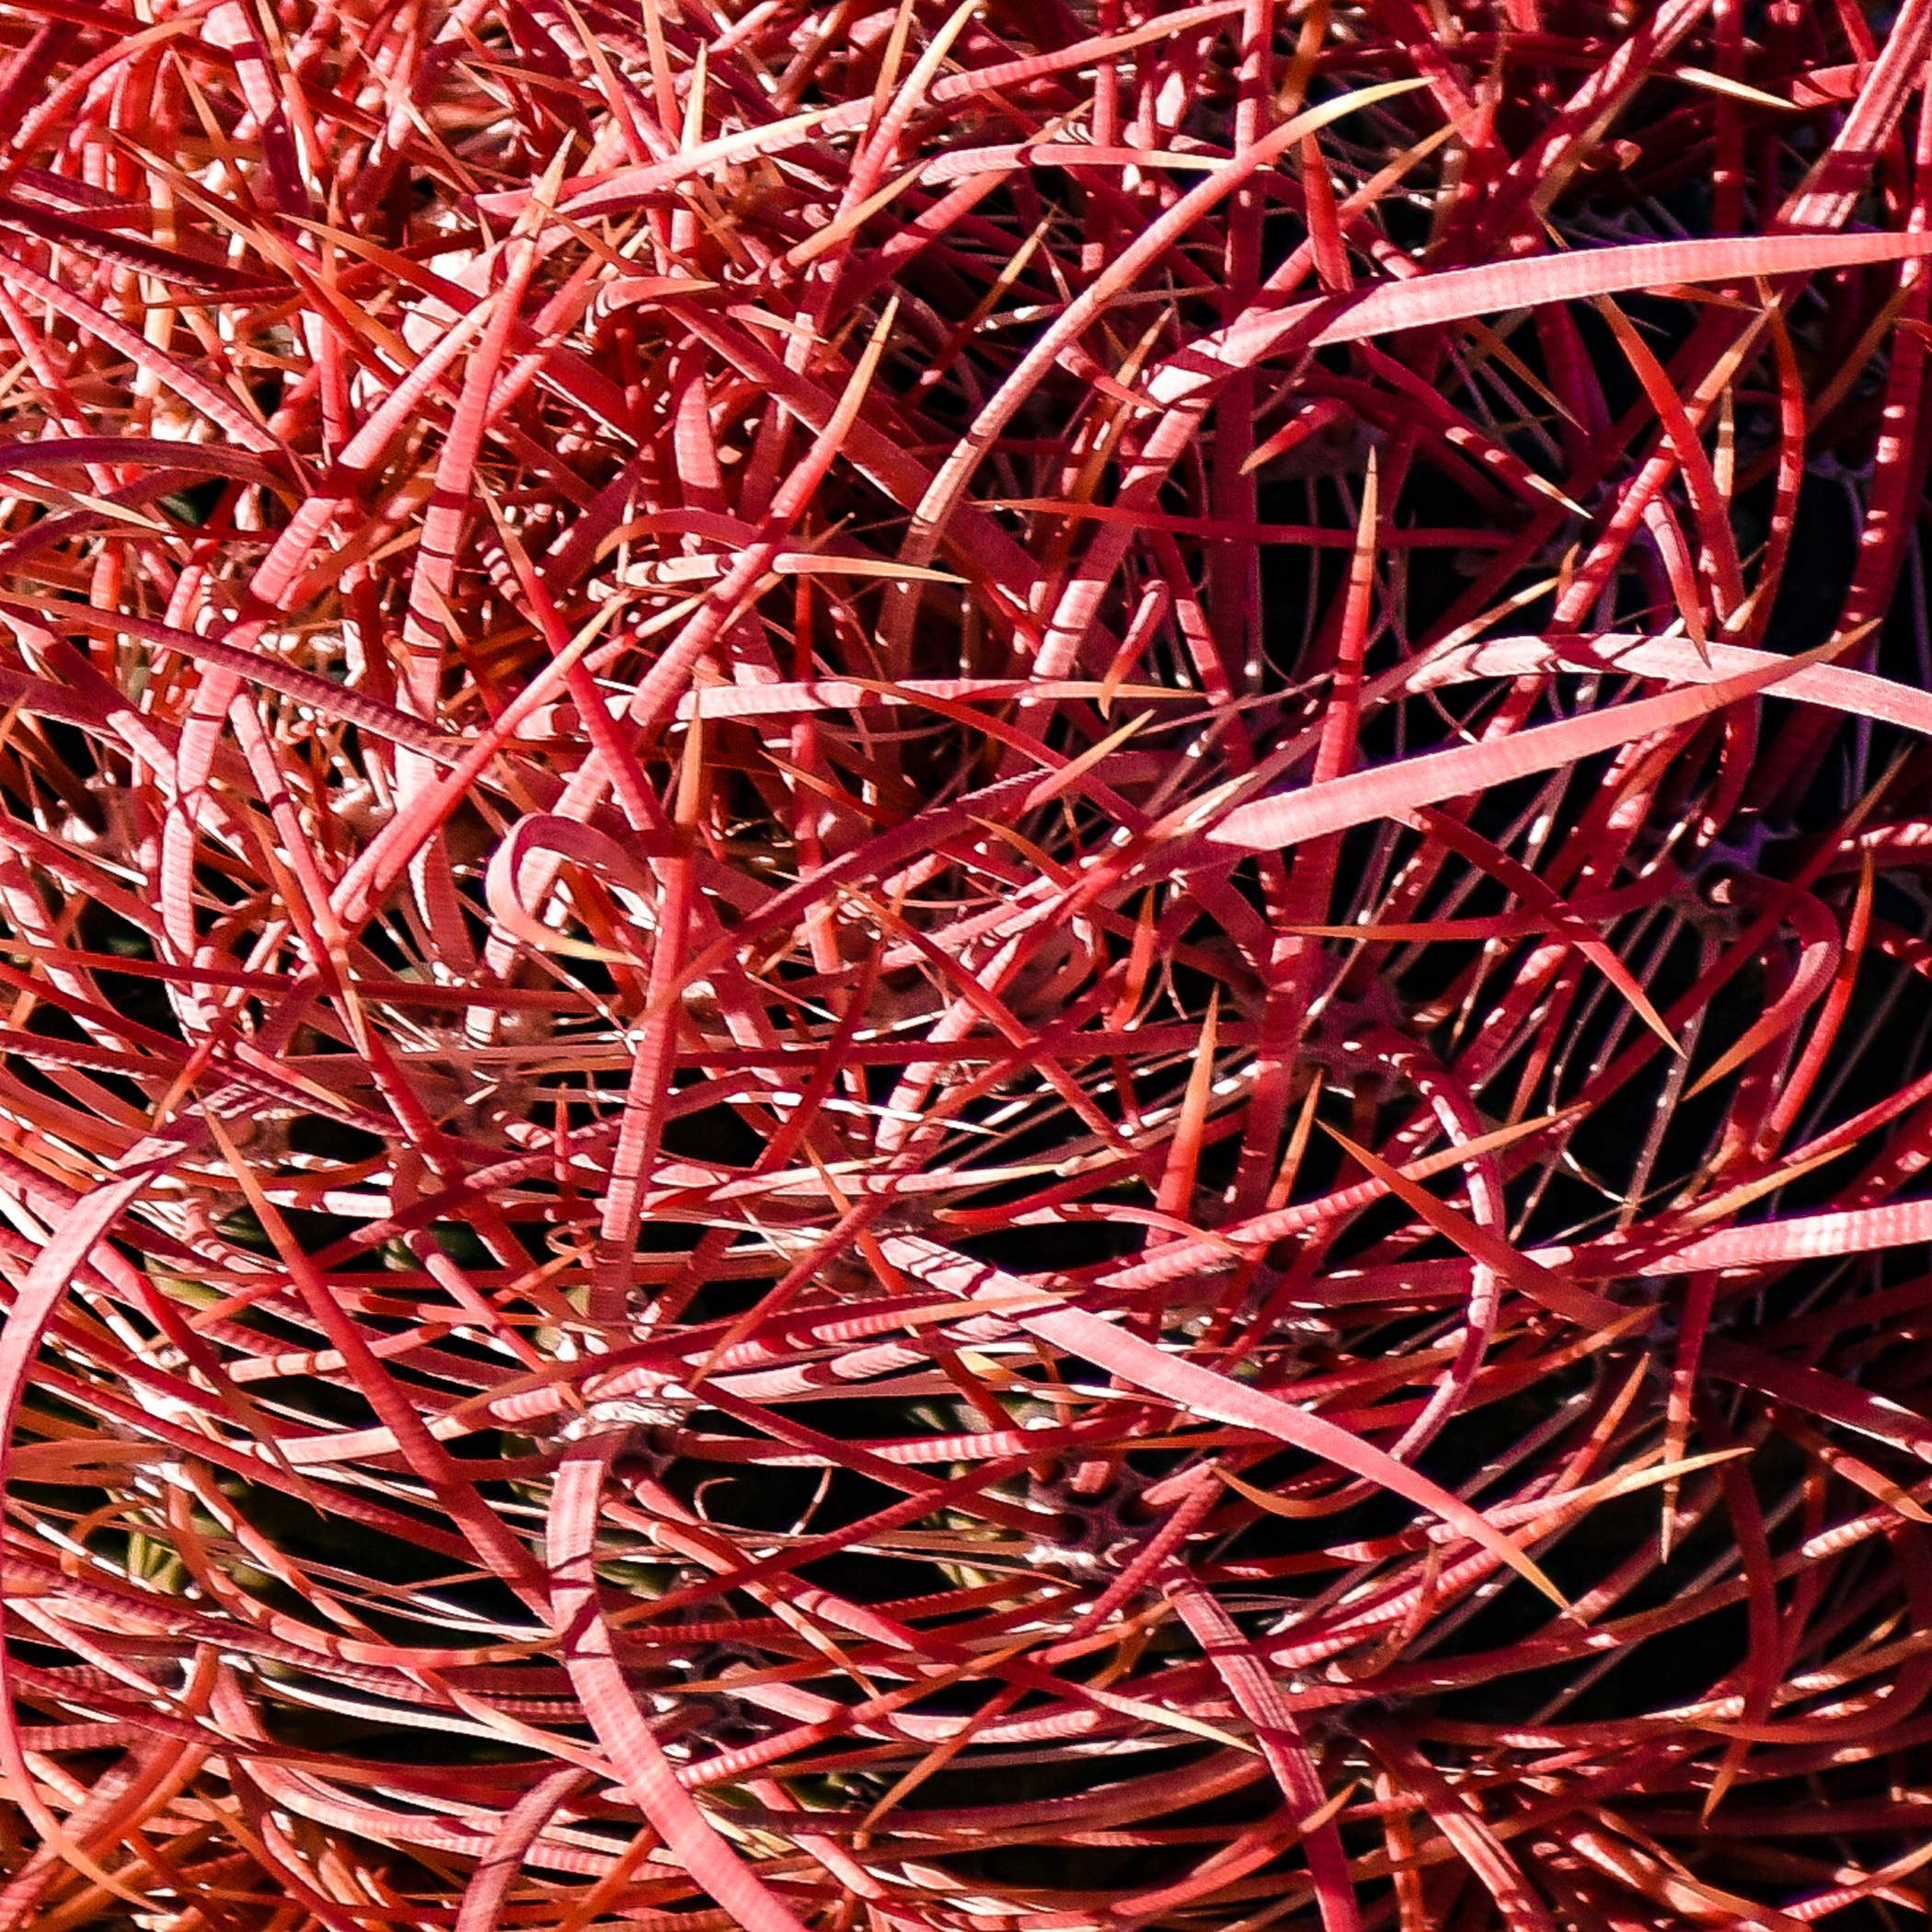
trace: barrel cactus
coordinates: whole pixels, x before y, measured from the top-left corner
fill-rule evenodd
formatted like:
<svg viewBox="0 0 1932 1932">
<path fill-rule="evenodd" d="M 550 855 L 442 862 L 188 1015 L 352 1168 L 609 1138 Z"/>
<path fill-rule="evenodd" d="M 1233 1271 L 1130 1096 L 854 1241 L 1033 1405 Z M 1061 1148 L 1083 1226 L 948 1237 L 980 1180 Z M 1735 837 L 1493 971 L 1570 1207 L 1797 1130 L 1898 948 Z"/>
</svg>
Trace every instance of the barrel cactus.
<svg viewBox="0 0 1932 1932">
<path fill-rule="evenodd" d="M 1932 9 L 1711 0 L 4 0 L 0 17 L 0 979 L 5 1554 L 0 1926 L 155 1932 L 1130 1932 L 1880 1927 L 1926 1910 L 1932 1639 L 1928 903 L 1932 655 L 1923 566 Z"/>
</svg>

